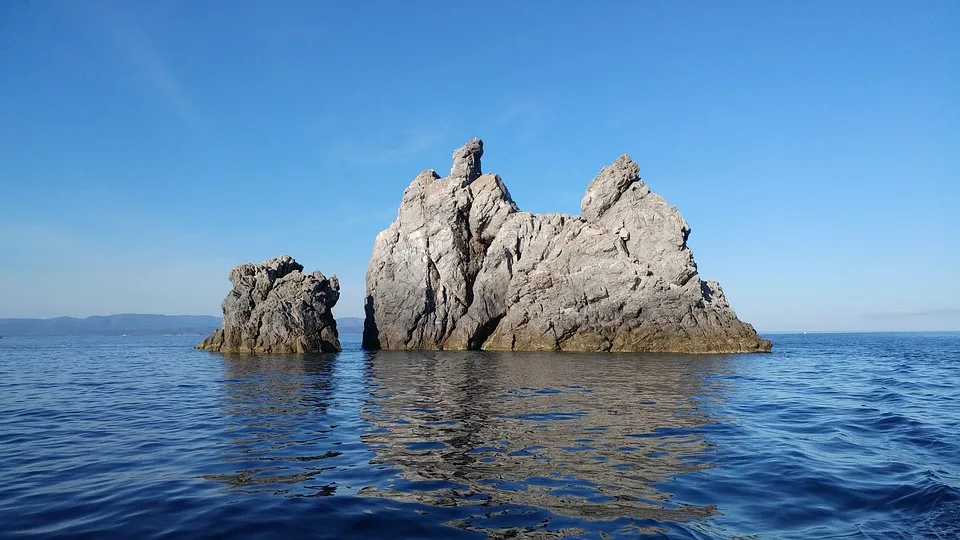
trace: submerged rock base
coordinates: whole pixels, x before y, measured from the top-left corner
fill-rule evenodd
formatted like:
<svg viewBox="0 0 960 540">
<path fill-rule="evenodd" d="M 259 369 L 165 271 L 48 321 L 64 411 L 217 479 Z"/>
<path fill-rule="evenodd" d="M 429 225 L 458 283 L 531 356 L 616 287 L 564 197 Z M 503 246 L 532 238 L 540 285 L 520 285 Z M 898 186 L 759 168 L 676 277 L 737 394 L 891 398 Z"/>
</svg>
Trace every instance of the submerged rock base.
<svg viewBox="0 0 960 540">
<path fill-rule="evenodd" d="M 717 282 L 701 280 L 687 241 L 690 229 L 678 211 L 640 180 L 638 166 L 626 154 L 600 171 L 583 196 L 580 216 L 524 213 L 517 208 L 500 176 L 481 173 L 482 141 L 475 139 L 456 151 L 450 175 L 442 179 L 431 169 L 420 174 L 405 191 L 396 221 L 377 236 L 367 275 L 366 316 L 363 343 L 369 349 L 473 349 L 526 351 L 651 351 L 709 353 L 770 351 L 771 342 L 759 337 L 752 326 L 737 319 Z"/>
<path fill-rule="evenodd" d="M 223 315 L 223 328 L 215 331 L 195 348 L 209 351 L 243 353 L 289 353 L 336 352 L 341 350 L 335 320 L 331 310 L 339 299 L 339 282 L 336 275 L 328 279 L 320 272 L 302 273 L 304 267 L 289 256 L 282 256 L 257 264 L 242 264 L 229 273 L 233 288 L 222 303 Z"/>
</svg>

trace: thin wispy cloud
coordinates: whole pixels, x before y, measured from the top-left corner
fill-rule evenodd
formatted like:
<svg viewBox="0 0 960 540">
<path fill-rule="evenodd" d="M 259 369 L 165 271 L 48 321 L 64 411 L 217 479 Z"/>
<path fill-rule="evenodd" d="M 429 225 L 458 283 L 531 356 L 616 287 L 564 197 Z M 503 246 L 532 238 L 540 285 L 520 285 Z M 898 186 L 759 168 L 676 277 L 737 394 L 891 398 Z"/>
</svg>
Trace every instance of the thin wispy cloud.
<svg viewBox="0 0 960 540">
<path fill-rule="evenodd" d="M 423 126 L 416 128 L 404 130 L 394 134 L 383 135 L 375 139 L 369 139 L 362 141 L 355 137 L 343 139 L 331 146 L 330 151 L 334 158 L 343 161 L 354 164 L 391 164 L 404 162 L 429 150 L 445 139 L 446 135 L 446 129 L 438 126 Z"/>
<path fill-rule="evenodd" d="M 497 115 L 493 119 L 493 125 L 500 127 L 521 123 L 535 123 L 541 121 L 544 116 L 544 107 L 540 102 L 531 100 L 515 100 L 507 103 Z"/>
<path fill-rule="evenodd" d="M 527 142 L 536 138 L 539 134 L 549 115 L 547 107 L 540 101 L 528 99 L 515 99 L 504 103 L 501 107 L 500 112 L 492 116 L 490 120 L 490 128 L 497 130 L 507 129 L 515 135 L 520 141 Z"/>
<path fill-rule="evenodd" d="M 150 36 L 132 14 L 125 11 L 125 4 L 121 3 L 105 5 L 92 3 L 84 4 L 85 10 L 72 9 L 70 15 L 84 26 L 92 27 L 93 31 L 107 39 L 111 48 L 116 50 L 131 68 L 137 79 L 141 83 L 173 114 L 189 125 L 196 127 L 203 125 L 203 117 L 195 103 L 190 97 L 182 81 Z"/>
<path fill-rule="evenodd" d="M 188 97 L 180 81 L 157 51 L 147 35 L 139 28 L 132 24 L 124 24 L 115 28 L 115 36 L 123 51 L 138 71 L 143 80 L 151 86 L 177 116 L 183 120 L 193 125 L 201 125 L 201 117 L 193 103 Z"/>
<path fill-rule="evenodd" d="M 872 319 L 895 319 L 912 318 L 935 317 L 960 317 L 960 308 L 937 308 L 935 309 L 914 310 L 904 309 L 895 309 L 866 313 L 865 312 L 864 317 Z"/>
</svg>

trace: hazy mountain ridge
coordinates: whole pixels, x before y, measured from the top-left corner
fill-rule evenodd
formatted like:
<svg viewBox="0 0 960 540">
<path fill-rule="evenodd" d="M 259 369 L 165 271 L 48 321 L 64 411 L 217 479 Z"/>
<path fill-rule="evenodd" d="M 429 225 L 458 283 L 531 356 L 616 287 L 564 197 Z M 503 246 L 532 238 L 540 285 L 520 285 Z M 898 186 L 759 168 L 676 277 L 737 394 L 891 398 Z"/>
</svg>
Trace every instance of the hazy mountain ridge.
<svg viewBox="0 0 960 540">
<path fill-rule="evenodd" d="M 347 334 L 363 334 L 364 319 L 360 317 L 336 317 L 337 323 L 338 334 L 342 335 Z"/>
<path fill-rule="evenodd" d="M 47 319 L 25 318 L 10 318 L 0 319 L 0 335 L 7 336 L 83 336 L 106 335 L 153 335 L 176 334 L 201 334 L 208 333 L 221 325 L 220 317 L 196 315 L 116 314 L 104 316 L 93 316 L 84 318 L 60 317 Z"/>
<path fill-rule="evenodd" d="M 222 321 L 220 317 L 200 315 L 117 314 L 104 316 L 93 316 L 84 318 L 62 317 L 45 319 L 33 318 L 0 318 L 0 336 L 38 337 L 43 336 L 101 336 L 124 335 L 198 335 L 207 334 L 221 327 Z M 363 319 L 355 317 L 337 318 L 339 334 L 362 334 Z"/>
</svg>

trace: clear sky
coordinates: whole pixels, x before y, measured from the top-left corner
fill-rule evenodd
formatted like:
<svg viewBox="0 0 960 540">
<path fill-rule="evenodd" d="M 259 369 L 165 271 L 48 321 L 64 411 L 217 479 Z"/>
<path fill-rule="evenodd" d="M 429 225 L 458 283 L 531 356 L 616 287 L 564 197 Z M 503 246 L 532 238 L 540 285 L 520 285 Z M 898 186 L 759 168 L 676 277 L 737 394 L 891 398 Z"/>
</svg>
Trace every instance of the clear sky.
<svg viewBox="0 0 960 540">
<path fill-rule="evenodd" d="M 335 314 L 361 317 L 365 272 L 375 235 L 394 219 L 403 189 L 424 168 L 447 174 L 452 150 L 475 135 L 485 140 L 484 170 L 501 174 L 521 209 L 576 214 L 585 186 L 602 167 L 627 152 L 640 164 L 642 177 L 681 211 L 693 230 L 690 241 L 703 278 L 719 280 L 740 317 L 762 330 L 959 329 L 960 318 L 960 1 L 908 1 L 778 2 L 496 2 L 0 2 L 0 317 L 82 316 L 115 313 L 218 314 L 231 266 L 290 253 L 308 268 L 340 276 L 343 294 Z"/>
</svg>

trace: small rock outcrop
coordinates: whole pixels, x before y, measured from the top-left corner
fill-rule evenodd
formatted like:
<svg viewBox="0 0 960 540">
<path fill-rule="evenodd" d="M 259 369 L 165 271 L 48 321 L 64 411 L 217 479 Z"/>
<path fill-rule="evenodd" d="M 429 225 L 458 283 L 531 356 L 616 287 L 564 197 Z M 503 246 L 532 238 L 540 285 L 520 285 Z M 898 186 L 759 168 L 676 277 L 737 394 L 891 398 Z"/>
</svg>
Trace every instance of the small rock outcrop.
<svg viewBox="0 0 960 540">
<path fill-rule="evenodd" d="M 328 279 L 321 272 L 303 273 L 304 267 L 289 256 L 281 256 L 256 264 L 243 264 L 231 270 L 230 277 L 233 288 L 222 303 L 223 317 L 223 328 L 215 331 L 196 347 L 205 350 L 230 353 L 289 353 L 336 352 L 341 350 L 336 324 L 331 310 L 339 299 L 339 282 L 336 275 Z"/>
<path fill-rule="evenodd" d="M 690 229 L 676 208 L 657 195 L 639 178 L 639 167 L 626 154 L 600 171 L 583 196 L 580 216 L 520 212 L 499 175 L 481 173 L 482 142 L 476 138 L 454 152 L 451 174 L 443 179 L 431 169 L 420 174 L 404 192 L 397 219 L 377 236 L 367 275 L 366 316 L 363 343 L 369 349 L 454 349 L 582 351 L 746 352 L 770 351 L 770 341 L 760 338 L 751 326 L 737 319 L 718 283 L 701 279 L 687 242 Z"/>
</svg>

